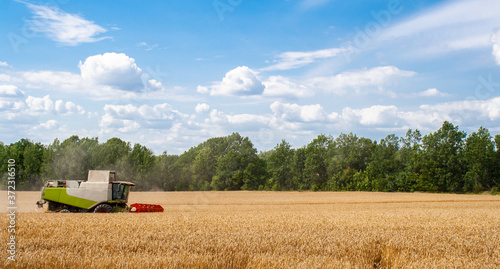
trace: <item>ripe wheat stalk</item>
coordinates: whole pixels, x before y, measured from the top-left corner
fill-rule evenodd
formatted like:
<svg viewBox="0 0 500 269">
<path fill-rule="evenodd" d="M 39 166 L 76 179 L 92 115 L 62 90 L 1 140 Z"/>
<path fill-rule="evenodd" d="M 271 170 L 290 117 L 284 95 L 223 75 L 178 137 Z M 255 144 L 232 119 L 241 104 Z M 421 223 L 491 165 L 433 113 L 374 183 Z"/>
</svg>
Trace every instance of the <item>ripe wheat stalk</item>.
<svg viewBox="0 0 500 269">
<path fill-rule="evenodd" d="M 409 194 L 344 193 L 280 193 L 240 192 L 236 193 L 178 193 L 134 194 L 133 199 L 163 204 L 165 213 L 125 214 L 65 214 L 22 212 L 18 214 L 18 261 L 9 262 L 5 253 L 0 254 L 2 267 L 11 268 L 500 268 L 500 197 Z M 0 233 L 5 239 L 8 233 L 3 228 Z M 2 224 L 8 221 L 3 214 L 1 218 Z"/>
</svg>

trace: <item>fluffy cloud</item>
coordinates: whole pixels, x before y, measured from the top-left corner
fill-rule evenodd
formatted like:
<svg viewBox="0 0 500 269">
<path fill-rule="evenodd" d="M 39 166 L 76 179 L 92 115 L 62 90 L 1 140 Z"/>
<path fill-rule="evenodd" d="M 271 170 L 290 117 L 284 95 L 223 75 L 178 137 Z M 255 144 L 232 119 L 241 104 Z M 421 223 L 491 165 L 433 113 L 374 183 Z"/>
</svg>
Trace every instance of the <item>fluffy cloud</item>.
<svg viewBox="0 0 500 269">
<path fill-rule="evenodd" d="M 433 130 L 439 127 L 444 121 L 449 121 L 466 127 L 471 126 L 477 128 L 477 122 L 492 122 L 496 125 L 500 118 L 500 97 L 487 100 L 464 101 L 448 102 L 431 105 L 422 105 L 415 110 L 408 110 L 404 111 L 392 105 L 388 106 L 377 105 L 359 109 L 355 109 L 348 107 L 344 108 L 341 114 L 335 120 L 339 128 L 351 128 L 357 125 L 363 126 L 367 128 L 401 130 L 407 128 L 416 128 L 424 130 Z"/>
<path fill-rule="evenodd" d="M 262 82 L 258 77 L 256 72 L 249 68 L 245 66 L 240 66 L 236 68 L 227 72 L 225 76 L 221 82 L 216 83 L 210 87 L 198 86 L 197 91 L 201 93 L 205 93 L 209 92 L 210 95 L 219 96 L 234 96 L 257 95 L 261 94 L 264 90 L 264 86 Z"/>
<path fill-rule="evenodd" d="M 208 135 L 213 136 L 217 136 L 224 135 L 225 133 L 237 131 L 240 132 L 245 131 L 243 132 L 249 131 L 251 132 L 267 126 L 271 124 L 274 118 L 267 115 L 245 114 L 236 114 L 234 115 L 225 113 L 216 109 L 211 109 L 209 116 L 203 123 L 198 125 L 197 128 L 200 128 L 202 133 L 210 134 Z"/>
<path fill-rule="evenodd" d="M 69 101 L 65 102 L 61 100 L 52 101 L 49 95 L 47 95 L 41 98 L 31 96 L 27 96 L 26 103 L 28 110 L 27 112 L 31 114 L 43 114 L 55 112 L 59 114 L 67 115 L 72 114 L 78 114 L 83 115 L 85 112 L 84 108 Z"/>
<path fill-rule="evenodd" d="M 142 90 L 144 87 L 142 80 L 142 71 L 136 64 L 134 59 L 122 53 L 108 53 L 100 54 L 88 57 L 84 62 L 79 62 L 79 67 L 81 71 L 81 77 L 87 82 L 94 84 L 108 86 L 121 90 L 135 92 Z M 159 83 L 155 80 L 151 80 L 152 85 L 157 87 Z"/>
<path fill-rule="evenodd" d="M 105 105 L 104 108 L 105 113 L 101 118 L 100 123 L 101 131 L 105 133 L 110 133 L 117 129 L 120 132 L 134 132 L 140 128 L 155 129 L 170 129 L 175 121 L 186 118 L 187 116 L 174 109 L 166 103 L 151 106 L 148 105 L 136 106 L 130 104 L 126 105 Z"/>
<path fill-rule="evenodd" d="M 290 96 L 300 98 L 309 97 L 314 95 L 314 93 L 311 89 L 304 85 L 296 83 L 292 81 L 288 78 L 281 76 L 272 76 L 262 83 L 265 85 L 264 96 Z"/>
<path fill-rule="evenodd" d="M 28 71 L 20 73 L 23 79 L 26 87 L 38 89 L 44 87 L 50 87 L 55 89 L 60 90 L 76 91 L 81 88 L 82 80 L 80 75 L 69 72 L 53 71 Z"/>
<path fill-rule="evenodd" d="M 381 47 L 385 47 L 389 46 L 386 42 L 398 42 L 390 47 L 398 47 L 404 45 L 404 52 L 410 54 L 414 57 L 421 57 L 424 55 L 435 55 L 440 56 L 444 53 L 448 53 L 460 50 L 487 48 L 491 46 L 489 39 L 491 35 L 491 30 L 500 25 L 500 18 L 497 11 L 500 9 L 500 2 L 495 0 L 481 0 L 471 1 L 464 0 L 460 1 L 450 1 L 443 4 L 432 7 L 432 10 L 426 10 L 421 13 L 411 17 L 411 19 L 400 22 L 382 32 L 377 41 L 382 41 L 376 44 Z"/>
<path fill-rule="evenodd" d="M 48 120 L 48 121 L 41 123 L 40 123 L 38 127 L 35 127 L 35 129 L 41 129 L 50 130 L 55 129 L 60 126 L 56 120 Z"/>
<path fill-rule="evenodd" d="M 299 51 L 295 52 L 285 52 L 278 55 L 277 59 L 274 64 L 261 70 L 265 71 L 282 70 L 287 70 L 297 68 L 312 63 L 321 59 L 330 58 L 335 56 L 348 50 L 347 48 L 330 48 L 321 50 L 302 52 Z"/>
<path fill-rule="evenodd" d="M 89 94 L 100 99 L 137 98 L 139 94 L 143 95 L 148 92 L 158 92 L 165 91 L 163 84 L 155 79 L 150 79 L 150 75 L 144 72 L 136 64 L 134 59 L 122 53 L 116 53 L 112 52 L 90 56 L 84 61 L 79 61 L 80 74 L 70 72 L 46 70 L 38 71 L 27 71 L 11 72 L 9 75 L 5 74 L 0 74 L 0 81 L 5 81 L 9 83 L 25 89 L 40 89 L 50 91 L 54 91 L 81 93 Z"/>
<path fill-rule="evenodd" d="M 164 90 L 162 83 L 154 79 L 149 79 L 147 83 L 150 90 L 157 91 Z"/>
<path fill-rule="evenodd" d="M 346 72 L 332 76 L 318 77 L 307 79 L 301 82 L 294 82 L 289 78 L 281 76 L 270 76 L 266 80 L 262 80 L 258 77 L 256 72 L 247 67 L 243 66 L 234 69 L 228 72 L 221 82 L 215 84 L 210 87 L 202 86 L 197 86 L 197 92 L 202 93 L 208 93 L 211 95 L 236 96 L 241 95 L 257 95 L 261 94 L 271 97 L 292 97 L 301 98 L 313 96 L 317 90 L 340 95 L 346 94 L 350 90 L 372 89 L 375 88 L 379 92 L 388 93 L 383 88 L 400 77 L 413 77 L 416 73 L 412 71 L 401 70 L 394 66 L 383 66 L 355 71 Z"/>
<path fill-rule="evenodd" d="M 19 98 L 24 96 L 24 92 L 14 85 L 0 85 L 0 97 L 9 98 Z"/>
<path fill-rule="evenodd" d="M 293 121 L 298 121 L 309 122 L 325 120 L 326 116 L 322 106 L 318 104 L 312 105 L 307 105 L 301 106 L 297 104 L 282 103 L 277 101 L 272 103 L 270 107 L 275 116 L 284 120 Z"/>
<path fill-rule="evenodd" d="M 31 30 L 44 34 L 49 38 L 64 45 L 74 46 L 83 43 L 89 43 L 99 41 L 110 37 L 104 37 L 96 38 L 96 36 L 107 31 L 107 30 L 91 21 L 85 19 L 78 15 L 67 13 L 55 7 L 49 6 L 44 6 L 26 3 L 27 7 L 30 9 L 34 16 L 30 22 L 31 26 Z"/>
<path fill-rule="evenodd" d="M 324 77 L 318 77 L 310 79 L 307 83 L 312 87 L 328 92 L 340 95 L 345 94 L 350 89 L 360 90 L 362 88 L 374 87 L 379 90 L 383 90 L 384 86 L 393 80 L 399 77 L 410 77 L 415 75 L 416 73 L 412 71 L 405 71 L 393 66 L 382 66 L 370 69 L 366 69 L 358 71 L 349 72 L 345 72 L 337 75 Z"/>
<path fill-rule="evenodd" d="M 439 91 L 435 88 L 431 88 L 429 89 L 421 92 L 417 94 L 418 96 L 425 97 L 446 97 L 450 95 L 446 93 L 443 93 Z"/>
<path fill-rule="evenodd" d="M 432 105 L 423 105 L 419 107 L 419 110 L 415 111 L 404 112 L 402 116 L 408 123 L 424 127 L 429 126 L 435 126 L 440 124 L 445 120 L 461 124 L 474 126 L 479 121 L 488 121 L 495 122 L 500 120 L 500 97 L 485 100 L 463 101 L 449 102 Z"/>
<path fill-rule="evenodd" d="M 85 111 L 82 106 L 74 104 L 75 103 L 68 101 L 69 102 L 65 102 L 61 100 L 57 100 L 54 105 L 55 110 L 57 113 L 64 114 L 83 114 L 86 112 Z"/>
<path fill-rule="evenodd" d="M 54 109 L 54 103 L 51 99 L 49 95 L 47 95 L 42 98 L 38 98 L 36 97 L 30 96 L 26 99 L 26 103 L 30 111 L 35 112 L 45 113 L 52 112 Z"/>
<path fill-rule="evenodd" d="M 9 111 L 13 112 L 16 111 L 20 111 L 24 109 L 25 108 L 25 104 L 21 101 L 17 100 L 13 100 L 9 98 L 0 98 L 0 111 Z"/>
<path fill-rule="evenodd" d="M 209 111 L 210 110 L 210 106 L 208 104 L 204 103 L 200 103 L 195 107 L 195 111 L 198 113 L 204 113 Z"/>
<path fill-rule="evenodd" d="M 197 87 L 197 92 L 200 93 L 205 94 L 210 93 L 210 89 L 208 87 L 199 85 Z"/>
<path fill-rule="evenodd" d="M 495 59 L 497 64 L 500 65 L 500 30 L 499 28 L 492 36 L 491 40 L 493 44 L 493 48 L 492 53 Z"/>
<path fill-rule="evenodd" d="M 386 106 L 377 105 L 366 108 L 360 109 L 353 109 L 348 107 L 343 109 L 341 119 L 347 122 L 360 124 L 366 126 L 375 126 L 380 127 L 393 126 L 397 126 L 400 121 L 400 114 L 401 114 L 396 106 Z"/>
</svg>

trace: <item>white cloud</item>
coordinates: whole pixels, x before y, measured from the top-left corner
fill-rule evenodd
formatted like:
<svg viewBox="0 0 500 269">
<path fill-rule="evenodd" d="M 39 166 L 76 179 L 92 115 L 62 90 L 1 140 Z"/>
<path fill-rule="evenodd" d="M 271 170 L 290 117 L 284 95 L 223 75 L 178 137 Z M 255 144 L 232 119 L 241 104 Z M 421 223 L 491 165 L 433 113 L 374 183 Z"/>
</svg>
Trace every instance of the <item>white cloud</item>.
<svg viewBox="0 0 500 269">
<path fill-rule="evenodd" d="M 293 121 L 301 121 L 306 122 L 321 121 L 326 119 L 326 115 L 324 111 L 322 106 L 318 104 L 312 105 L 307 105 L 301 106 L 297 104 L 282 103 L 278 101 L 272 103 L 270 107 L 275 116 L 284 120 Z"/>
<path fill-rule="evenodd" d="M 41 128 L 46 130 L 50 130 L 55 129 L 59 126 L 58 122 L 55 120 L 49 120 L 47 121 L 39 124 L 38 128 L 34 128 L 36 129 L 40 129 Z"/>
<path fill-rule="evenodd" d="M 249 68 L 245 66 L 240 66 L 236 68 L 227 72 L 225 76 L 222 81 L 216 83 L 210 87 L 198 86 L 197 91 L 201 93 L 210 92 L 210 95 L 219 96 L 235 96 L 258 95 L 263 93 L 264 87 L 262 82 L 257 75 L 258 73 Z"/>
<path fill-rule="evenodd" d="M 204 122 L 200 124 L 196 124 L 196 127 L 199 128 L 200 132 L 206 134 L 210 136 L 218 136 L 223 135 L 227 133 L 236 131 L 241 132 L 252 132 L 271 125 L 273 121 L 273 117 L 269 115 L 262 115 L 243 113 L 245 114 L 236 114 L 234 115 L 225 113 L 216 109 L 211 109 L 209 117 Z"/>
<path fill-rule="evenodd" d="M 202 86 L 198 85 L 197 88 L 197 92 L 199 93 L 206 94 L 210 92 L 209 88 L 205 86 Z"/>
<path fill-rule="evenodd" d="M 63 114 L 81 114 L 81 115 L 85 114 L 85 111 L 82 106 L 74 104 L 75 103 L 68 101 L 69 102 L 65 102 L 61 100 L 57 100 L 55 103 L 54 107 L 56 112 Z"/>
<path fill-rule="evenodd" d="M 497 65 L 500 65 L 500 29 L 499 29 L 492 35 L 491 40 L 493 44 L 493 46 L 492 53 L 496 61 Z"/>
<path fill-rule="evenodd" d="M 445 121 L 449 121 L 461 125 L 477 128 L 478 121 L 485 124 L 492 123 L 497 126 L 500 119 L 500 97 L 487 100 L 463 101 L 448 102 L 431 105 L 421 105 L 417 110 L 408 110 L 404 111 L 393 105 L 387 106 L 377 105 L 359 109 L 355 109 L 348 107 L 344 108 L 342 112 L 339 116 L 330 120 L 336 122 L 339 129 L 354 128 L 358 125 L 376 130 L 404 130 L 408 128 L 415 128 L 427 131 L 435 130 Z"/>
<path fill-rule="evenodd" d="M 90 56 L 83 62 L 79 61 L 80 74 L 76 74 L 71 72 L 46 70 L 36 71 L 22 71 L 12 72 L 11 75 L 0 74 L 0 81 L 6 81 L 10 84 L 14 84 L 25 89 L 39 89 L 49 91 L 54 91 L 69 92 L 90 95 L 95 99 L 97 98 L 105 100 L 109 99 L 138 98 L 144 97 L 148 93 L 155 94 L 155 99 L 159 99 L 157 93 L 166 92 L 163 84 L 155 79 L 149 79 L 150 75 L 145 73 L 137 65 L 134 59 L 122 53 L 116 53 L 112 52 Z"/>
<path fill-rule="evenodd" d="M 0 61 L 0 67 L 5 67 L 9 66 L 7 62 L 3 61 Z"/>
<path fill-rule="evenodd" d="M 31 96 L 27 96 L 26 103 L 28 107 L 31 112 L 36 112 L 45 113 L 52 112 L 54 109 L 54 104 L 49 95 L 47 95 L 42 98 L 35 97 Z"/>
<path fill-rule="evenodd" d="M 110 37 L 101 37 L 97 38 L 96 36 L 107 31 L 107 30 L 91 21 L 87 20 L 78 15 L 67 13 L 55 7 L 38 5 L 26 3 L 27 7 L 30 9 L 34 16 L 31 21 L 31 30 L 44 34 L 49 38 L 64 45 L 74 46 L 83 43 L 90 43 L 99 41 Z"/>
<path fill-rule="evenodd" d="M 314 95 L 314 93 L 311 89 L 306 86 L 292 81 L 288 78 L 281 76 L 272 76 L 262 83 L 266 86 L 263 95 L 266 96 L 291 96 L 301 98 L 306 97 L 310 97 Z"/>
<path fill-rule="evenodd" d="M 449 94 L 438 91 L 436 88 L 429 88 L 428 90 L 420 92 L 417 94 L 418 96 L 427 97 L 448 97 L 449 95 Z"/>
<path fill-rule="evenodd" d="M 144 47 L 146 51 L 150 51 L 158 47 L 158 45 L 160 44 L 156 43 L 152 45 L 150 45 L 145 42 L 140 42 L 138 45 L 138 47 Z"/>
<path fill-rule="evenodd" d="M 464 0 L 460 1 L 449 1 L 444 4 L 434 6 L 431 10 L 427 10 L 415 16 L 408 20 L 403 21 L 383 31 L 377 39 L 379 41 L 400 42 L 400 46 L 404 46 L 406 54 L 419 57 L 422 55 L 440 55 L 459 50 L 485 48 L 491 47 L 490 38 L 492 29 L 500 25 L 500 18 L 497 11 L 500 9 L 500 2 L 495 0 L 479 0 L 473 1 Z M 387 46 L 387 44 L 378 44 L 381 46 Z M 398 47 L 399 45 L 393 45 L 390 47 Z"/>
<path fill-rule="evenodd" d="M 358 123 L 365 126 L 375 126 L 379 127 L 392 126 L 397 126 L 400 121 L 400 112 L 396 106 L 386 106 L 376 105 L 367 108 L 359 109 L 353 109 L 349 107 L 344 108 L 342 112 L 341 119 L 344 121 L 351 123 Z"/>
<path fill-rule="evenodd" d="M 58 114 L 65 115 L 85 115 L 85 109 L 81 106 L 69 101 L 57 100 L 54 102 L 50 97 L 50 95 L 47 95 L 41 98 L 37 97 L 29 96 L 25 100 L 27 108 L 26 111 L 21 111 L 21 113 L 26 113 L 32 115 L 40 115 L 52 113 L 54 112 Z"/>
<path fill-rule="evenodd" d="M 305 83 L 314 88 L 339 95 L 345 94 L 348 90 L 353 89 L 358 90 L 368 87 L 376 87 L 379 91 L 383 91 L 386 84 L 399 77 L 413 77 L 416 73 L 412 71 L 405 71 L 393 66 L 382 66 L 370 69 L 358 70 L 360 71 L 346 72 L 334 76 L 318 77 L 310 79 Z"/>
<path fill-rule="evenodd" d="M 99 125 L 101 129 L 101 132 L 106 134 L 109 133 L 113 133 L 117 131 L 123 133 L 133 132 L 138 130 L 141 126 L 138 122 L 131 120 L 116 118 L 109 114 L 104 114 L 101 118 Z"/>
<path fill-rule="evenodd" d="M 392 96 L 396 94 L 385 90 L 385 86 L 393 82 L 398 78 L 403 77 L 413 77 L 416 73 L 412 71 L 401 70 L 394 66 L 381 66 L 375 68 L 346 72 L 331 76 L 315 77 L 299 82 L 293 81 L 289 78 L 281 76 L 271 76 L 263 81 L 257 77 L 257 73 L 247 67 L 239 67 L 229 71 L 221 82 L 217 83 L 210 87 L 202 86 L 197 87 L 197 93 L 210 93 L 210 95 L 239 96 L 237 95 L 255 95 L 260 94 L 271 97 L 291 97 L 302 98 L 314 96 L 317 90 L 335 94 L 342 95 L 353 89 L 358 91 L 362 89 L 366 90 L 375 88 L 380 93 Z"/>
<path fill-rule="evenodd" d="M 495 122 L 500 120 L 500 97 L 496 97 L 488 100 L 460 101 L 449 102 L 432 105 L 421 105 L 417 111 L 405 112 L 402 117 L 409 123 L 420 126 L 439 125 L 445 120 L 467 125 L 477 125 L 478 121 L 488 121 Z"/>
<path fill-rule="evenodd" d="M 44 87 L 50 87 L 56 90 L 65 90 L 76 91 L 82 87 L 82 80 L 80 75 L 69 72 L 55 71 L 28 71 L 20 73 L 26 84 L 26 87 L 38 89 Z"/>
<path fill-rule="evenodd" d="M 270 66 L 266 67 L 262 69 L 263 71 L 282 70 L 287 70 L 297 68 L 312 63 L 321 59 L 330 58 L 334 57 L 350 49 L 346 48 L 330 48 L 321 50 L 302 52 L 298 51 L 294 52 L 286 52 L 282 53 L 277 56 L 278 60 L 275 60 L 275 63 Z"/>
<path fill-rule="evenodd" d="M 155 79 L 151 79 L 147 82 L 149 90 L 158 91 L 164 90 L 164 88 L 161 82 L 155 80 Z"/>
<path fill-rule="evenodd" d="M 204 103 L 200 103 L 195 107 L 195 111 L 198 113 L 205 113 L 209 111 L 210 110 L 210 106 L 208 104 Z"/>
<path fill-rule="evenodd" d="M 7 118 L 10 118 L 14 115 L 11 113 L 17 113 L 24 110 L 25 104 L 22 99 L 24 99 L 25 93 L 16 86 L 14 85 L 0 85 L 0 110 L 4 113 L 10 113 L 12 114 L 7 116 Z"/>
<path fill-rule="evenodd" d="M 0 85 L 0 97 L 17 98 L 23 97 L 25 93 L 16 86 L 14 85 Z"/>
<path fill-rule="evenodd" d="M 142 82 L 142 71 L 136 64 L 134 59 L 122 53 L 116 53 L 112 52 L 108 53 L 100 54 L 88 57 L 84 62 L 85 63 L 80 62 L 79 67 L 81 71 L 81 77 L 86 81 L 94 84 L 110 86 L 116 89 L 127 91 L 136 92 L 141 90 L 145 87 Z"/>
<path fill-rule="evenodd" d="M 5 82 L 11 82 L 12 78 L 10 75 L 6 74 L 0 74 L 0 81 Z"/>
<path fill-rule="evenodd" d="M 21 111 L 25 108 L 25 104 L 21 101 L 17 100 L 13 100 L 9 98 L 1 98 L 0 96 L 0 111 L 10 111 L 12 112 Z"/>
<path fill-rule="evenodd" d="M 166 103 L 151 106 L 147 105 L 143 105 L 139 107 L 130 104 L 126 105 L 105 105 L 104 108 L 105 114 L 102 116 L 99 124 L 103 133 L 110 133 L 117 129 L 120 132 L 132 132 L 136 131 L 140 128 L 155 129 L 170 129 L 175 122 L 186 118 L 187 116 L 174 109 Z"/>
</svg>

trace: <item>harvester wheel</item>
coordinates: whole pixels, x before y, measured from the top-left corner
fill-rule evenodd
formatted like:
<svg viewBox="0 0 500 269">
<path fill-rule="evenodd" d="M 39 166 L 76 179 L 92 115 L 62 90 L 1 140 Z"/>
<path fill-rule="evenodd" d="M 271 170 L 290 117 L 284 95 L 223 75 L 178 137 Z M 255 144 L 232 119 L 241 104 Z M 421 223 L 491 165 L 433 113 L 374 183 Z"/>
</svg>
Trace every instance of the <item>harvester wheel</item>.
<svg viewBox="0 0 500 269">
<path fill-rule="evenodd" d="M 111 213 L 113 212 L 113 208 L 110 205 L 106 204 L 101 204 L 99 205 L 95 208 L 94 213 Z"/>
<path fill-rule="evenodd" d="M 62 213 L 70 213 L 70 210 L 66 209 L 63 209 L 58 212 Z"/>
</svg>

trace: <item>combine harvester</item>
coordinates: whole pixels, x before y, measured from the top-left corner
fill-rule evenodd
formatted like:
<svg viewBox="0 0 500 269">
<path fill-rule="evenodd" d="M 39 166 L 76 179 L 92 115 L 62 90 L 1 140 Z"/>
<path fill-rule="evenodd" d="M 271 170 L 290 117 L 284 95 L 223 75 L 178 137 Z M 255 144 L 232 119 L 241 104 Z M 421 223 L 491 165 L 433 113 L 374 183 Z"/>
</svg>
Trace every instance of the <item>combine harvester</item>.
<svg viewBox="0 0 500 269">
<path fill-rule="evenodd" d="M 88 174 L 88 181 L 69 180 L 65 181 L 59 180 L 47 181 L 44 185 L 41 191 L 41 200 L 36 203 L 40 209 L 46 203 L 48 203 L 47 212 L 59 212 L 63 213 L 74 212 L 89 212 L 102 213 L 125 212 L 137 213 L 150 212 L 163 212 L 164 210 L 160 205 L 142 204 L 132 204 L 129 208 L 127 205 L 129 192 L 134 183 L 116 180 L 116 175 L 114 171 L 104 170 L 90 170 Z"/>
</svg>

